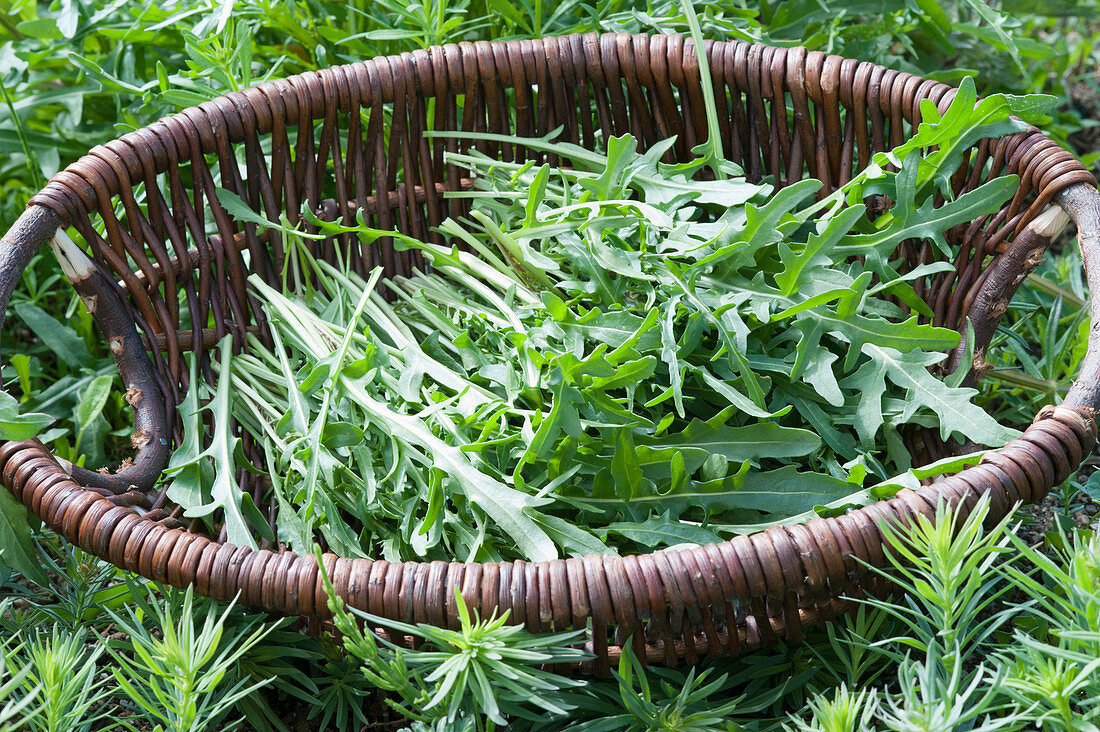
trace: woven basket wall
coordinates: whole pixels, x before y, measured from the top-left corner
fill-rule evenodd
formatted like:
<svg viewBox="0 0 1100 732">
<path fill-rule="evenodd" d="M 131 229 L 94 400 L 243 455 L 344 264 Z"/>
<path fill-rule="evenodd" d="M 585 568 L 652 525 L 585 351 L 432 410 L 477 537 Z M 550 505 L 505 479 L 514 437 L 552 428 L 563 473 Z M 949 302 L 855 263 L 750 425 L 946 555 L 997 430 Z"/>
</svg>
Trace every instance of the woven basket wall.
<svg viewBox="0 0 1100 732">
<path fill-rule="evenodd" d="M 211 348 L 225 335 L 265 334 L 261 313 L 245 282 L 251 271 L 274 283 L 285 252 L 278 235 L 234 220 L 214 197 L 218 184 L 235 192 L 258 213 L 297 224 L 304 203 L 329 220 L 352 222 L 362 208 L 368 225 L 442 242 L 432 228 L 468 204 L 442 195 L 472 184 L 444 155 L 470 143 L 423 132 L 459 130 L 542 136 L 561 126 L 561 139 L 591 148 L 610 135 L 632 133 L 643 147 L 676 135 L 667 161 L 684 160 L 707 135 L 697 62 L 691 42 L 679 36 L 580 35 L 531 41 L 450 45 L 312 73 L 226 95 L 94 149 L 41 190 L 0 246 L 0 302 L 3 306 L 30 255 L 60 227 L 73 226 L 89 244 L 94 270 L 71 277 L 115 354 L 135 413 L 135 457 L 116 473 L 100 474 L 60 463 L 37 440 L 0 445 L 0 480 L 22 501 L 71 542 L 119 566 L 218 598 L 233 598 L 281 613 L 324 618 L 328 615 L 315 561 L 265 541 L 258 551 L 227 544 L 168 502 L 157 480 L 182 430 L 176 408 L 190 387 L 184 352 L 198 355 L 202 377 L 212 380 Z M 404 621 L 456 625 L 455 589 L 484 616 L 498 607 L 534 631 L 588 628 L 594 670 L 605 673 L 629 637 L 644 660 L 674 664 L 800 638 L 805 626 L 827 620 L 852 607 L 849 599 L 880 588 L 863 563 L 883 563 L 881 524 L 931 514 L 939 500 L 971 506 L 980 493 L 990 494 L 993 516 L 1038 498 L 1069 475 L 1093 448 L 1097 348 L 1091 348 L 1086 373 L 1063 407 L 1045 409 L 1021 438 L 955 477 L 857 511 L 693 549 L 619 558 L 593 556 L 538 563 L 395 563 L 325 556 L 338 593 L 355 607 Z M 780 186 L 812 176 L 832 191 L 868 163 L 872 154 L 907 140 L 925 98 L 945 110 L 954 89 L 868 63 L 800 50 L 718 41 L 707 46 L 724 148 L 753 181 L 769 176 Z M 921 292 L 934 308 L 934 324 L 958 329 L 971 317 L 980 356 L 1008 299 L 1050 241 L 1031 223 L 1056 199 L 1076 220 L 1086 247 L 1096 242 L 1096 193 L 1092 176 L 1070 155 L 1035 129 L 979 143 L 951 181 L 957 195 L 1005 172 L 1020 175 L 1020 190 L 999 213 L 949 231 L 956 269 L 921 282 Z M 316 256 L 332 259 L 341 247 L 361 274 L 380 264 L 390 276 L 424 265 L 419 255 L 396 251 L 387 239 L 365 248 L 349 237 L 316 243 Z M 242 472 L 239 484 L 274 521 L 275 504 L 262 477 Z M 522 146 L 477 141 L 477 150 L 508 162 L 543 158 Z M 908 241 L 898 254 L 908 269 L 940 257 L 934 246 Z M 939 457 L 945 446 L 926 435 L 912 445 L 917 458 Z M 243 433 L 245 451 L 254 455 L 258 447 Z"/>
</svg>

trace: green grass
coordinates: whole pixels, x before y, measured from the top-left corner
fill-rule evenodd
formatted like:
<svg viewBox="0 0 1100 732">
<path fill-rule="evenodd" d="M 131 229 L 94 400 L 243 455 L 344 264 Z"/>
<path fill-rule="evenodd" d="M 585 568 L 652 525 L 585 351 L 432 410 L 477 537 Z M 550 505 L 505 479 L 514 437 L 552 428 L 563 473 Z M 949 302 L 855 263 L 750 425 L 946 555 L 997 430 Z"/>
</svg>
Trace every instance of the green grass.
<svg viewBox="0 0 1100 732">
<path fill-rule="evenodd" d="M 36 528 L 36 542 L 52 583 L 37 588 L 9 568 L 0 571 L 0 730 L 167 729 L 356 729 L 410 715 L 413 729 L 493 729 L 507 716 L 515 729 L 666 730 L 858 730 L 1097 729 L 1100 721 L 1100 540 L 1073 520 L 1100 492 L 1100 480 L 1088 468 L 1058 489 L 1053 529 L 1035 550 L 1013 534 L 1021 515 L 986 531 L 974 516 L 952 537 L 949 519 L 893 539 L 894 576 L 913 591 L 891 602 L 875 602 L 832 627 L 811 632 L 805 643 L 702 664 L 694 669 L 643 669 L 629 653 L 608 681 L 567 679 L 538 668 L 546 659 L 567 660 L 566 638 L 536 638 L 501 626 L 496 618 L 465 618 L 461 630 L 430 635 L 432 646 L 407 652 L 355 632 L 345 617 L 346 646 L 328 635 L 309 635 L 292 623 L 134 579 Z M 1051 93 L 1060 101 L 1042 127 L 1092 165 L 1100 158 L 1097 134 L 1100 1 L 1053 0 L 1037 8 L 1020 0 L 956 2 L 831 0 L 698 4 L 690 25 L 674 2 L 461 0 L 406 4 L 397 0 L 246 0 L 242 2 L 57 0 L 52 4 L 9 0 L 0 16 L 0 227 L 11 223 L 43 181 L 92 147 L 172 112 L 229 91 L 302 71 L 451 41 L 600 30 L 697 32 L 835 52 L 954 83 L 973 73 L 980 92 Z M 47 413 L 55 422 L 40 436 L 61 456 L 93 467 L 118 463 L 129 451 L 129 413 L 112 360 L 86 311 L 60 276 L 51 255 L 36 257 L 13 298 L 3 339 L 2 383 L 27 412 Z M 1074 243 L 1067 240 L 1020 291 L 994 341 L 985 402 L 1003 424 L 1024 425 L 1041 405 L 1060 400 L 1076 372 L 1088 333 L 1087 296 Z M 520 679 L 528 694 L 487 690 L 481 679 Z"/>
</svg>

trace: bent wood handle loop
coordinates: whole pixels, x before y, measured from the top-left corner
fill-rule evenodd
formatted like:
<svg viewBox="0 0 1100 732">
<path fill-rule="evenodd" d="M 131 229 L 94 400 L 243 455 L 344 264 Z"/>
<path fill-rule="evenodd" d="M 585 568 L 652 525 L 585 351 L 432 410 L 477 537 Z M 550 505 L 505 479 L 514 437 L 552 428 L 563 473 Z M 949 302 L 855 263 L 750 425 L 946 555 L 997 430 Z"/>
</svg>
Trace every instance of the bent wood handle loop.
<svg viewBox="0 0 1100 732">
<path fill-rule="evenodd" d="M 105 474 L 66 464 L 65 469 L 81 485 L 104 489 L 120 494 L 136 489 L 147 490 L 153 486 L 167 462 L 169 452 L 168 429 L 165 407 L 152 365 L 138 335 L 134 321 L 125 306 L 115 284 L 98 269 L 87 255 L 72 243 L 60 228 L 61 221 L 57 213 L 44 206 L 31 205 L 0 241 L 0 327 L 9 300 L 30 260 L 43 244 L 57 237 L 57 254 L 63 270 L 94 317 L 114 356 L 126 388 L 126 398 L 135 411 L 132 443 L 136 453 L 132 464 L 114 474 Z"/>
<path fill-rule="evenodd" d="M 22 274 L 36 252 L 53 237 L 60 223 L 58 216 L 51 209 L 41 206 L 31 206 L 25 210 L 8 231 L 0 240 L 0 328 L 4 323 L 7 306 L 13 292 L 20 282 Z"/>
<path fill-rule="evenodd" d="M 1091 325 L 1086 355 L 1083 359 L 1078 375 L 1062 405 L 1082 409 L 1093 415 L 1100 409 L 1100 296 L 1100 203 L 1100 194 L 1094 186 L 1081 183 L 1066 188 L 1055 196 L 1055 202 L 1066 211 L 1075 223 L 1078 231 L 1078 241 L 1090 294 L 1090 309 Z"/>
<path fill-rule="evenodd" d="M 988 348 L 1009 303 L 1030 272 L 1042 261 L 1043 254 L 1069 221 L 1069 216 L 1058 205 L 1052 205 L 1025 227 L 988 266 L 972 299 L 967 297 L 966 313 L 973 330 L 973 344 L 968 343 L 969 334 L 964 331 L 959 344 L 950 355 L 946 372 L 953 373 L 961 366 L 967 370 L 960 385 L 973 388 L 978 380 L 991 368 L 986 358 Z M 963 363 L 969 350 L 972 363 Z"/>
</svg>

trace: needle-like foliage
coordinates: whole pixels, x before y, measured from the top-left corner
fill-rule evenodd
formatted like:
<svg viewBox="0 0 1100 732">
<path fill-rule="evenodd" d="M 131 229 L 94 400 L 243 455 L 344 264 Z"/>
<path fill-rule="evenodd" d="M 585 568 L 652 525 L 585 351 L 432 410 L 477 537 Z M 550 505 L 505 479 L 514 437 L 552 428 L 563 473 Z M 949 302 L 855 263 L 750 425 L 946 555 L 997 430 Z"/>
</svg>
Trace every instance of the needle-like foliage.
<svg viewBox="0 0 1100 732">
<path fill-rule="evenodd" d="M 207 729 L 227 729 L 235 727 L 239 720 L 223 722 L 236 703 L 269 681 L 265 680 L 250 684 L 242 679 L 231 685 L 222 685 L 222 680 L 238 660 L 269 633 L 275 626 L 243 628 L 230 637 L 223 637 L 226 617 L 233 605 L 227 606 L 220 614 L 214 603 L 206 603 L 205 617 L 195 610 L 193 590 L 188 587 L 178 608 L 174 610 L 170 601 L 162 601 L 151 592 L 145 599 L 136 594 L 137 606 L 110 613 L 116 624 L 127 633 L 128 639 L 118 649 L 107 646 L 115 665 L 111 670 L 115 681 L 132 703 L 168 732 L 196 732 Z M 143 616 L 153 621 L 152 628 L 143 621 Z"/>
</svg>

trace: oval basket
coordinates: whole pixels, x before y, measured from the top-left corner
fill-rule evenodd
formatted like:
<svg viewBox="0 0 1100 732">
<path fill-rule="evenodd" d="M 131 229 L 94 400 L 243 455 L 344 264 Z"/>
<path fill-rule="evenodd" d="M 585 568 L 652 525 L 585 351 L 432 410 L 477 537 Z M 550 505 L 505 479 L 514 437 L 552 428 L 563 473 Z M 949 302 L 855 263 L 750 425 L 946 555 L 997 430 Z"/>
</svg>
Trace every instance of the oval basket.
<svg viewBox="0 0 1100 732">
<path fill-rule="evenodd" d="M 90 246 L 91 259 L 61 256 L 61 263 L 114 352 L 135 415 L 134 458 L 110 475 L 60 463 L 37 439 L 0 445 L 0 477 L 15 496 L 70 542 L 120 567 L 218 599 L 234 598 L 279 613 L 324 619 L 329 614 L 315 561 L 266 542 L 258 551 L 221 542 L 170 504 L 156 483 L 182 430 L 176 411 L 189 385 L 183 351 L 193 351 L 210 377 L 209 352 L 226 333 L 242 338 L 265 328 L 244 281 L 252 270 L 274 281 L 283 253 L 280 241 L 232 218 L 217 201 L 215 179 L 269 219 L 284 213 L 296 224 L 303 202 L 327 219 L 349 221 L 363 208 L 368 225 L 441 241 L 431 228 L 464 211 L 465 202 L 442 195 L 471 185 L 442 155 L 460 148 L 458 139 L 423 134 L 427 128 L 543 136 L 560 127 L 562 139 L 592 148 L 598 138 L 631 132 L 644 147 L 676 134 L 669 160 L 685 158 L 707 135 L 698 66 L 691 42 L 677 35 L 580 35 L 529 41 L 461 43 L 305 74 L 221 97 L 100 146 L 49 181 L 0 245 L 0 312 L 33 253 L 61 227 L 74 226 Z M 619 558 L 594 556 L 537 563 L 395 563 L 324 556 L 337 593 L 352 606 L 392 619 L 456 626 L 456 591 L 483 616 L 498 608 L 533 631 L 587 628 L 593 671 L 606 672 L 628 641 L 648 663 L 692 663 L 702 655 L 735 654 L 783 639 L 797 642 L 806 626 L 827 621 L 853 606 L 850 599 L 883 588 L 866 566 L 884 563 L 880 526 L 932 514 L 938 501 L 970 507 L 981 493 L 990 495 L 992 517 L 1039 498 L 1073 472 L 1094 446 L 1094 410 L 1100 401 L 1100 344 L 1094 327 L 1082 373 L 1062 406 L 1043 409 L 1023 436 L 958 475 L 838 517 L 769 530 L 702 547 Z M 863 62 L 811 52 L 732 42 L 707 44 L 724 148 L 753 181 L 769 175 L 781 186 L 811 175 L 832 191 L 869 162 L 872 153 L 898 145 L 909 136 L 925 98 L 944 110 L 955 91 L 945 85 Z M 1100 208 L 1094 179 L 1080 163 L 1035 129 L 978 143 L 952 181 L 958 195 L 1003 172 L 1020 175 L 1019 191 L 998 214 L 949 231 L 956 267 L 929 284 L 936 324 L 958 329 L 970 317 L 980 359 L 1007 301 L 1050 242 L 1048 205 L 1059 204 L 1077 224 L 1092 293 L 1100 292 L 1096 253 Z M 361 274 L 380 264 L 389 275 L 406 274 L 421 262 L 384 239 L 351 259 Z M 480 151 L 508 160 L 540 159 L 535 152 L 509 144 L 476 142 Z M 273 513 L 261 479 L 242 472 L 239 485 Z M 936 248 L 914 244 L 902 253 L 910 267 L 931 261 Z M 337 242 L 327 241 L 317 254 L 332 257 Z M 934 447 L 915 445 L 917 456 L 934 456 Z M 180 328 L 182 323 L 214 324 L 212 328 Z"/>
</svg>

